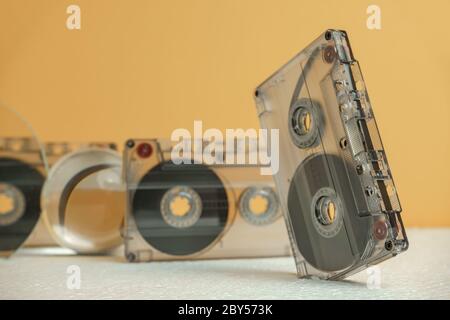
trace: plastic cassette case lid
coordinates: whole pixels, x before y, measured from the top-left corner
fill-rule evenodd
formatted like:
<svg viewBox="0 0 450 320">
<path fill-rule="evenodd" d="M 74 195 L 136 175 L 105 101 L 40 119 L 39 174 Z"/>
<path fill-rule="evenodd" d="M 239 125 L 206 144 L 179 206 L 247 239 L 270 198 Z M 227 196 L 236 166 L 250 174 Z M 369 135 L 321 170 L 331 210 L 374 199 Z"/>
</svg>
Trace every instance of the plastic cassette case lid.
<svg viewBox="0 0 450 320">
<path fill-rule="evenodd" d="M 262 128 L 279 129 L 280 141 L 280 168 L 275 178 L 281 204 L 286 218 L 299 276 L 304 277 L 312 276 L 329 279 L 339 279 L 393 256 L 407 249 L 408 244 L 400 214 L 401 208 L 364 82 L 358 63 L 354 58 L 346 32 L 329 29 L 256 89 L 255 99 Z"/>
<path fill-rule="evenodd" d="M 7 257 L 20 247 L 32 232 L 40 217 L 40 193 L 45 180 L 46 172 L 45 156 L 39 142 L 29 124 L 12 109 L 0 105 L 0 256 Z"/>
<path fill-rule="evenodd" d="M 157 260 L 276 256 L 289 255 L 289 242 L 277 197 L 273 188 L 273 180 L 271 176 L 261 176 L 257 165 L 232 165 L 174 164 L 171 159 L 172 143 L 166 139 L 128 140 L 124 153 L 124 178 L 127 190 L 127 211 L 124 234 L 126 256 L 129 261 L 146 261 Z"/>
<path fill-rule="evenodd" d="M 122 163 L 121 157 L 112 143 L 65 143 L 49 142 L 45 145 L 48 158 L 51 164 L 48 176 L 43 188 L 41 200 L 44 220 L 54 240 L 62 246 L 84 254 L 107 253 L 122 243 L 121 231 L 125 209 L 125 198 L 123 186 L 121 179 Z"/>
</svg>

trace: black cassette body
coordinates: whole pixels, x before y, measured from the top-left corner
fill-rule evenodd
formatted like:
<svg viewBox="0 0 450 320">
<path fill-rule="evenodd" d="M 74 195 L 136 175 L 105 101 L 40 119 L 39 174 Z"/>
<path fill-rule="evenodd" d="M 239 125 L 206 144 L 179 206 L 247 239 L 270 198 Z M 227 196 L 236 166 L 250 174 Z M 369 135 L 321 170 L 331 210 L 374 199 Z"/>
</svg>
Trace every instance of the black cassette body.
<svg viewBox="0 0 450 320">
<path fill-rule="evenodd" d="M 408 244 L 400 216 L 401 208 L 359 65 L 353 56 L 347 35 L 344 31 L 328 30 L 291 60 L 256 89 L 255 98 L 260 122 L 263 128 L 279 129 L 280 143 L 280 170 L 274 175 L 282 207 L 286 217 L 299 277 L 313 276 L 328 279 L 341 279 L 367 266 L 379 262 L 406 250 Z"/>
<path fill-rule="evenodd" d="M 279 206 L 279 202 L 274 190 L 272 177 L 260 175 L 259 166 L 251 165 L 209 165 L 189 163 L 175 164 L 171 159 L 172 144 L 166 140 L 150 139 L 146 140 L 129 140 L 124 153 L 124 176 L 127 192 L 127 211 L 124 231 L 125 253 L 128 260 L 134 262 L 161 260 L 280 256 L 289 255 L 289 242 Z"/>
</svg>

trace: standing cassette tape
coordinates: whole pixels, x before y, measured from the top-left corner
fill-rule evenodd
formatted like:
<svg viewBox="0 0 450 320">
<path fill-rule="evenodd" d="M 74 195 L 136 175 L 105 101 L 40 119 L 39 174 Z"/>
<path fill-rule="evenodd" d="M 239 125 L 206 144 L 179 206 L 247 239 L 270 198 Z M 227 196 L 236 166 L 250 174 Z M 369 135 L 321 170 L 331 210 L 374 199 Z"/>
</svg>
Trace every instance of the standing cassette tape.
<svg viewBox="0 0 450 320">
<path fill-rule="evenodd" d="M 274 190 L 272 177 L 260 175 L 259 166 L 230 165 L 175 164 L 171 160 L 171 142 L 159 140 L 131 140 L 127 142 L 124 154 L 124 176 L 127 192 L 127 213 L 124 231 L 125 253 L 128 260 L 137 262 L 159 260 L 279 256 L 288 255 L 290 251 L 286 228 L 279 209 L 279 202 Z"/>
<path fill-rule="evenodd" d="M 40 217 L 40 194 L 46 177 L 46 166 L 44 154 L 39 142 L 27 122 L 11 109 L 0 105 L 0 257 L 8 257 L 24 243 L 34 229 Z"/>
<path fill-rule="evenodd" d="M 48 177 L 43 187 L 41 200 L 44 220 L 53 239 L 60 245 L 83 254 L 106 253 L 120 245 L 123 241 L 120 232 L 123 225 L 125 202 L 123 185 L 121 179 L 122 165 L 122 159 L 113 143 L 81 143 L 47 142 L 45 147 L 50 166 Z"/>
<path fill-rule="evenodd" d="M 262 127 L 269 129 L 279 129 L 280 139 L 280 168 L 275 178 L 281 204 L 286 217 L 299 277 L 313 276 L 328 279 L 341 279 L 370 265 L 378 263 L 407 249 L 408 244 L 400 214 L 401 209 L 392 177 L 359 66 L 352 53 L 347 35 L 344 31 L 328 30 L 256 89 L 255 96 L 258 113 Z"/>
</svg>

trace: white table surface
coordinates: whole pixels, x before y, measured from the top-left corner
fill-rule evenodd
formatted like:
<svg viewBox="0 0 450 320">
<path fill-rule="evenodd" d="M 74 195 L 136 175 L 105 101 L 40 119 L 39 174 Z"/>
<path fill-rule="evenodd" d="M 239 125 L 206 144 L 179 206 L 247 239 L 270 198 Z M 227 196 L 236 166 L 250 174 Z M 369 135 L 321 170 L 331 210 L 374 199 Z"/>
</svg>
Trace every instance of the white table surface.
<svg viewBox="0 0 450 320">
<path fill-rule="evenodd" d="M 63 255 L 47 255 L 28 249 L 21 250 L 9 259 L 0 260 L 0 299 L 248 299 L 429 299 L 433 298 L 450 299 L 450 229 L 409 229 L 408 233 L 410 241 L 410 249 L 405 253 L 380 264 L 381 280 L 381 288 L 367 288 L 368 273 L 364 271 L 344 281 L 328 281 L 297 279 L 293 258 L 244 259 L 176 262 L 161 262 L 129 264 L 119 257 L 102 257 Z M 80 266 L 81 281 L 79 289 L 68 289 L 67 284 L 68 277 L 67 268 L 72 265 Z"/>
</svg>

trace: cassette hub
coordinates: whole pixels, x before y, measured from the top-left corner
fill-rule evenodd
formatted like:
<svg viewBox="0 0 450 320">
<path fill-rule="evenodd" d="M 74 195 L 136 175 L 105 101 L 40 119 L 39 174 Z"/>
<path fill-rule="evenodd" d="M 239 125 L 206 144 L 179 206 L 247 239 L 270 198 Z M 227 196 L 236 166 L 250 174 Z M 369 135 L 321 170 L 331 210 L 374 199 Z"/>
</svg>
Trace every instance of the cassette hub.
<svg viewBox="0 0 450 320">
<path fill-rule="evenodd" d="M 26 200 L 24 195 L 18 188 L 11 184 L 5 183 L 0 183 L 0 225 L 4 226 L 13 224 L 22 217 L 25 211 L 26 205 Z"/>
<path fill-rule="evenodd" d="M 161 213 L 166 223 L 177 228 L 186 228 L 196 224 L 202 213 L 202 204 L 200 196 L 193 188 L 186 186 L 175 186 L 168 190 L 163 196 L 161 200 Z"/>
<path fill-rule="evenodd" d="M 298 99 L 291 107 L 289 113 L 288 125 L 293 143 L 300 148 L 308 148 L 315 144 L 316 141 L 319 134 L 320 121 L 318 107 L 308 99 Z"/>
<path fill-rule="evenodd" d="M 260 225 L 272 223 L 278 216 L 279 208 L 278 200 L 276 195 L 272 188 L 268 187 L 252 187 L 245 190 L 241 196 L 239 206 L 241 214 L 246 221 L 255 225 Z"/>
</svg>

